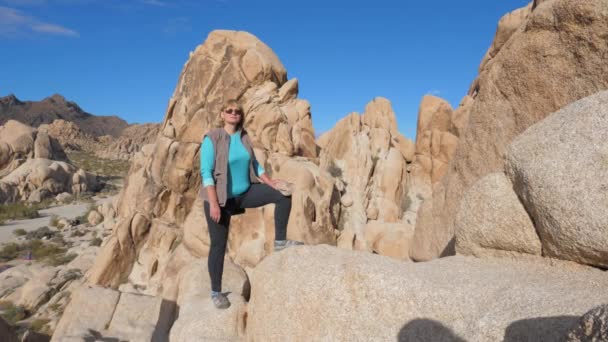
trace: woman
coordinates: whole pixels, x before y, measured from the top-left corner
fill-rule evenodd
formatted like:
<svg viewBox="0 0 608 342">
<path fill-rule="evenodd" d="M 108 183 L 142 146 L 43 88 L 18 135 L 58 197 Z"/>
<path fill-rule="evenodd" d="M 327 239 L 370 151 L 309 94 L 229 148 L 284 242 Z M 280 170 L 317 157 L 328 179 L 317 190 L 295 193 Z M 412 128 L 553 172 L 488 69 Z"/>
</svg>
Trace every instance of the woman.
<svg viewBox="0 0 608 342">
<path fill-rule="evenodd" d="M 271 179 L 256 160 L 249 135 L 243 128 L 244 118 L 243 110 L 236 100 L 228 100 L 220 113 L 222 127 L 211 130 L 204 137 L 201 148 L 201 172 L 203 187 L 201 194 L 204 200 L 204 209 L 211 241 L 208 263 L 208 267 L 212 285 L 211 297 L 215 306 L 221 309 L 229 308 L 230 303 L 221 290 L 224 257 L 228 236 L 228 231 L 231 215 L 242 213 L 245 208 L 255 208 L 271 203 L 275 204 L 274 218 L 275 224 L 275 235 L 274 250 L 277 251 L 293 245 L 299 245 L 303 243 L 286 239 L 286 230 L 291 207 L 291 198 L 284 196 L 276 189 L 282 181 Z"/>
</svg>

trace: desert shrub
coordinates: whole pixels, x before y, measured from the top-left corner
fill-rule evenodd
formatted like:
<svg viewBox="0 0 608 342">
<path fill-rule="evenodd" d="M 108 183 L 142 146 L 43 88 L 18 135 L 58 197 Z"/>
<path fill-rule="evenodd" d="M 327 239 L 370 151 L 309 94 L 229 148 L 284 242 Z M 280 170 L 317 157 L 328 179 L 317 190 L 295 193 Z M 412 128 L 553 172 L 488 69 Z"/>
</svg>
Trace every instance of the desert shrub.
<svg viewBox="0 0 608 342">
<path fill-rule="evenodd" d="M 48 227 L 44 226 L 32 231 L 26 233 L 26 237 L 28 240 L 39 239 L 44 239 L 42 238 L 51 239 L 55 234 L 55 232 L 50 230 Z"/>
<path fill-rule="evenodd" d="M 49 309 L 56 313 L 62 312 L 61 311 L 61 304 L 57 303 L 54 303 L 49 305 Z"/>
<path fill-rule="evenodd" d="M 35 240 L 29 240 L 24 243 L 19 244 L 15 243 L 9 243 L 4 245 L 0 250 L 0 261 L 8 261 L 13 260 L 19 257 L 24 257 L 30 252 L 33 259 L 46 262 L 47 264 L 58 265 L 65 263 L 66 257 L 65 253 L 66 249 L 59 246 L 53 243 L 46 243 L 41 240 L 37 239 Z M 67 261 L 68 263 L 71 259 Z"/>
<path fill-rule="evenodd" d="M 16 236 L 23 236 L 27 234 L 27 233 L 24 229 L 20 228 L 21 229 L 17 229 L 13 231 L 13 234 Z"/>
<path fill-rule="evenodd" d="M 36 332 L 40 333 L 44 333 L 48 331 L 48 327 L 47 324 L 51 321 L 47 319 L 35 319 L 29 324 L 30 329 Z"/>
<path fill-rule="evenodd" d="M 66 264 L 70 262 L 76 258 L 78 254 L 72 253 L 68 254 L 62 253 L 55 253 L 57 254 L 50 255 L 45 261 L 48 265 L 53 266 L 58 266 Z"/>
<path fill-rule="evenodd" d="M 90 241 L 89 246 L 100 246 L 103 240 L 101 238 L 97 237 L 96 237 Z"/>
<path fill-rule="evenodd" d="M 76 229 L 78 230 L 74 230 L 71 234 L 70 237 L 81 237 L 85 235 L 86 235 L 87 231 L 80 229 Z"/>
<path fill-rule="evenodd" d="M 59 246 L 70 246 L 71 244 L 65 241 L 63 236 L 61 233 L 57 232 L 55 232 L 55 233 L 51 240 L 50 241 L 58 245 Z"/>
<path fill-rule="evenodd" d="M 13 306 L 12 302 L 5 300 L 0 300 L 0 311 L 4 311 Z"/>
<path fill-rule="evenodd" d="M 21 252 L 20 245 L 16 243 L 12 242 L 6 244 L 0 248 L 0 261 L 9 261 L 14 259 L 18 257 L 20 252 Z"/>
<path fill-rule="evenodd" d="M 38 207 L 30 205 L 20 202 L 15 203 L 0 205 L 0 221 L 12 220 L 32 218 L 36 218 L 39 217 Z"/>
<path fill-rule="evenodd" d="M 7 322 L 12 325 L 21 320 L 25 319 L 27 317 L 27 313 L 26 309 L 22 306 L 15 306 L 12 302 L 5 301 L 2 305 L 0 316 Z"/>
<path fill-rule="evenodd" d="M 49 226 L 54 227 L 58 227 L 59 221 L 59 217 L 56 215 L 52 215 L 50 219 Z"/>
<path fill-rule="evenodd" d="M 87 171 L 101 175 L 112 176 L 118 176 L 123 177 L 127 175 L 130 165 L 128 160 L 120 160 L 102 159 L 91 153 L 80 151 L 67 152 L 68 157 L 72 162 L 75 165 Z"/>
</svg>

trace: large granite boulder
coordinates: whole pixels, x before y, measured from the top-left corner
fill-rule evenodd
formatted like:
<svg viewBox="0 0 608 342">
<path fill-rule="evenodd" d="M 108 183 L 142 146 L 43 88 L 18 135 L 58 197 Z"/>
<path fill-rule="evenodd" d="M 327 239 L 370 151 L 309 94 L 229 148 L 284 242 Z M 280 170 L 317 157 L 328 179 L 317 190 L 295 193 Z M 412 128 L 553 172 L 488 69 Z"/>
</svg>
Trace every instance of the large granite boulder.
<svg viewBox="0 0 608 342">
<path fill-rule="evenodd" d="M 435 240 L 431 243 L 421 244 L 415 243 L 412 255 L 415 260 L 426 260 L 454 253 L 454 222 L 462 194 L 474 183 L 486 174 L 501 171 L 504 165 L 504 157 L 507 147 L 514 138 L 535 123 L 568 104 L 608 88 L 608 64 L 604 63 L 608 48 L 605 37 L 608 32 L 608 14 L 605 0 L 553 0 L 538 2 L 510 15 L 512 19 L 504 19 L 498 29 L 496 42 L 482 63 L 478 77 L 472 84 L 468 94 L 472 100 L 466 128 L 459 138 L 458 147 L 446 175 L 442 178 L 443 185 L 435 188 L 424 218 L 418 218 L 414 241 Z"/>
<path fill-rule="evenodd" d="M 67 158 L 61 146 L 55 139 L 50 137 L 45 131 L 41 131 L 14 120 L 10 120 L 0 127 L 0 178 L 9 174 L 23 164 L 26 160 L 34 158 L 40 158 L 66 161 Z"/>
<path fill-rule="evenodd" d="M 506 169 L 515 191 L 533 220 L 542 243 L 543 255 L 598 266 L 604 268 L 608 266 L 608 91 L 603 91 L 567 106 L 531 127 L 515 139 L 508 149 L 506 160 Z"/>
<path fill-rule="evenodd" d="M 247 317 L 247 341 L 323 340 L 387 340 L 410 341 L 425 340 L 466 341 L 554 341 L 563 339 L 582 314 L 608 299 L 608 279 L 603 271 L 567 262 L 553 261 L 540 258 L 514 260 L 455 256 L 424 263 L 403 263 L 381 256 L 338 249 L 330 246 L 304 246 L 291 248 L 266 258 L 253 271 L 251 277 L 252 288 Z"/>
<path fill-rule="evenodd" d="M 232 304 L 227 310 L 218 310 L 213 304 L 210 297 L 211 285 L 207 265 L 207 259 L 199 259 L 182 269 L 178 276 L 179 292 L 177 299 L 179 310 L 178 318 L 172 326 L 170 336 L 171 341 L 237 340 L 244 335 L 246 322 L 246 300 L 249 296 L 250 286 L 245 272 L 229 260 L 225 259 L 222 287 L 222 292 L 228 293 L 228 298 Z"/>
<path fill-rule="evenodd" d="M 164 300 L 160 297 L 153 297 L 129 293 L 123 293 L 105 288 L 84 286 L 74 293 L 55 331 L 51 340 L 59 342 L 67 341 L 108 340 L 147 341 L 158 342 L 167 341 L 170 327 L 173 320 L 175 309 L 175 304 Z"/>
<path fill-rule="evenodd" d="M 66 162 L 42 158 L 32 158 L 27 160 L 9 174 L 0 179 L 0 184 L 4 184 L 0 189 L 5 195 L 0 198 L 4 197 L 6 202 L 17 200 L 33 202 L 40 202 L 41 199 L 53 197 L 58 194 L 66 192 L 77 195 L 86 192 L 92 192 L 98 190 L 101 183 L 96 175 L 85 171 L 74 166 Z M 1 189 L 6 187 L 6 191 Z"/>
<path fill-rule="evenodd" d="M 532 221 L 517 196 L 509 179 L 502 173 L 493 173 L 487 175 L 471 186 L 463 198 L 455 222 L 456 250 L 458 254 L 479 256 L 515 256 L 520 254 L 541 255 L 541 243 Z"/>
</svg>

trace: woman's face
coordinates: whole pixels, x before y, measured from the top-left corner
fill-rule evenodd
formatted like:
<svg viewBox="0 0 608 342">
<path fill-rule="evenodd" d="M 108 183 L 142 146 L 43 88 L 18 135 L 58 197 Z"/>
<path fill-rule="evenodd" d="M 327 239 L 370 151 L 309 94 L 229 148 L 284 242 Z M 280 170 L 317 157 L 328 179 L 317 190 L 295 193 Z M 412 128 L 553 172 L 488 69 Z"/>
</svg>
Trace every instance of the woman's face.
<svg viewBox="0 0 608 342">
<path fill-rule="evenodd" d="M 241 122 L 243 114 L 241 110 L 239 110 L 237 106 L 233 105 L 229 105 L 226 109 L 223 110 L 221 114 L 223 119 L 225 123 L 235 125 L 239 124 Z"/>
</svg>

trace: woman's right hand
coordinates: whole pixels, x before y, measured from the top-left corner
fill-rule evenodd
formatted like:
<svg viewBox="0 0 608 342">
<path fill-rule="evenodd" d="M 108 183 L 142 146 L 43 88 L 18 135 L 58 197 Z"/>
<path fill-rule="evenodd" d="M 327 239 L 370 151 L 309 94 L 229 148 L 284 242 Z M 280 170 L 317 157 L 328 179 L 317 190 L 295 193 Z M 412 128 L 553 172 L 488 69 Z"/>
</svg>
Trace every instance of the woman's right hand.
<svg viewBox="0 0 608 342">
<path fill-rule="evenodd" d="M 210 204 L 210 216 L 213 221 L 217 223 L 218 223 L 220 219 L 221 213 L 220 207 L 218 203 L 214 203 Z"/>
</svg>

